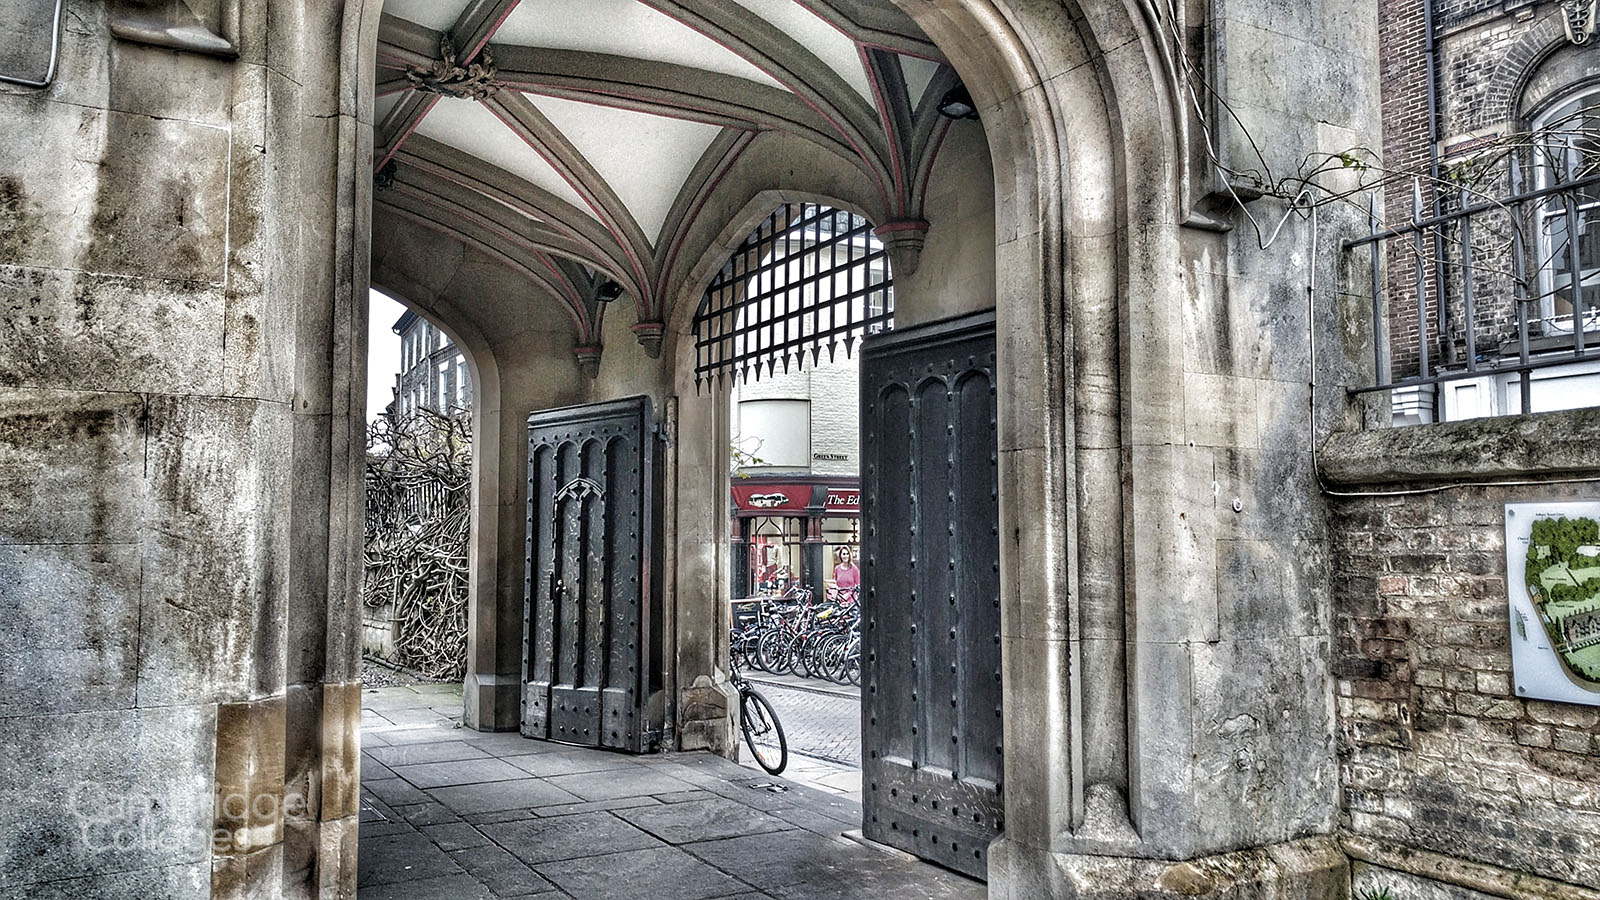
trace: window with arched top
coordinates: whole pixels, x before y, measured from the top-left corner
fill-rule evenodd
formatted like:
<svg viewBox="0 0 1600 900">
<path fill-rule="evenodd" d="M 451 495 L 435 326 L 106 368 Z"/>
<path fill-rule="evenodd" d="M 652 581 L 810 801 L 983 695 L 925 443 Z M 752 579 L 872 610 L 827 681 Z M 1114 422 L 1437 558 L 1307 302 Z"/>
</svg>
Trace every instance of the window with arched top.
<svg viewBox="0 0 1600 900">
<path fill-rule="evenodd" d="M 1571 333 L 1580 309 L 1584 332 L 1600 326 L 1600 86 L 1589 86 L 1555 102 L 1530 124 L 1533 137 L 1535 189 L 1545 193 L 1536 206 L 1536 249 L 1539 268 L 1539 318 L 1545 333 Z"/>
</svg>

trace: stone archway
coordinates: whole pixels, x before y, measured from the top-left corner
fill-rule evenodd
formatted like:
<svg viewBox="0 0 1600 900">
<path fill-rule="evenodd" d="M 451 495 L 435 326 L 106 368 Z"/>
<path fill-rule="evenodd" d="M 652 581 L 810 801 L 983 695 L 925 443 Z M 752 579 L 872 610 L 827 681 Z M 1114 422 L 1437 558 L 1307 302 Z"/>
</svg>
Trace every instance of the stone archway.
<svg viewBox="0 0 1600 900">
<path fill-rule="evenodd" d="M 473 390 L 471 400 L 472 472 L 468 559 L 468 636 L 465 683 L 465 724 L 475 728 L 494 729 L 506 706 L 496 666 L 502 640 L 498 617 L 498 598 L 494 587 L 499 558 L 500 505 L 496 496 L 503 450 L 499 367 L 492 348 L 475 322 L 460 312 L 445 293 L 415 282 L 407 273 L 374 258 L 371 287 L 429 320 L 459 348 L 467 361 Z"/>
<path fill-rule="evenodd" d="M 940 46 L 959 49 L 951 59 L 973 92 L 987 126 L 996 179 L 996 247 L 1002 398 L 1000 433 L 1003 522 L 1033 522 L 1028 540 L 1004 540 L 1002 581 L 1008 710 L 1008 842 L 1016 845 L 1017 873 L 997 877 L 998 886 L 1044 876 L 1043 856 L 1082 827 L 1090 813 L 1090 784 L 1097 786 L 1102 833 L 1089 838 L 1094 850 L 1136 852 L 1128 793 L 1139 785 L 1129 760 L 1121 622 L 1122 439 L 1122 311 L 1116 298 L 1137 294 L 1154 309 L 1169 305 L 1152 265 L 1130 266 L 1128 260 L 1176 259 L 1174 236 L 1151 229 L 1129 232 L 1128 221 L 1170 221 L 1179 150 L 1161 110 L 1166 98 L 1140 47 L 1148 28 L 1117 11 L 1070 12 L 1049 3 L 901 3 Z M 694 690 L 716 689 L 715 664 L 725 629 L 713 628 L 704 649 L 695 635 L 680 635 L 678 704 L 695 709 Z M 676 584 L 724 582 L 698 568 L 724 569 L 679 529 Z M 719 427 L 721 416 L 694 403 L 680 368 L 676 383 L 680 432 Z M 723 492 L 679 489 L 677 516 L 691 522 L 699 495 L 720 519 Z M 685 278 L 672 299 L 675 323 L 693 306 L 699 291 Z M 706 459 L 680 458 L 678 467 L 719 484 L 723 473 Z M 1101 637 L 1098 644 L 1074 643 L 1083 630 Z M 705 735 L 713 748 L 727 739 Z M 675 598 L 682 621 L 685 597 Z M 682 325 L 669 329 L 681 341 Z"/>
<path fill-rule="evenodd" d="M 1071 635 L 1086 626 L 1114 645 L 1121 635 L 1120 550 L 1122 467 L 1120 447 L 1118 296 L 1130 278 L 1130 239 L 1122 224 L 1163 203 L 1173 166 L 1161 159 L 1165 136 L 1157 121 L 1112 126 L 1106 63 L 1087 41 L 1057 45 L 1055 59 L 1037 63 L 1023 46 L 1028 26 L 1049 33 L 1067 22 L 1064 11 L 1038 7 L 1017 15 L 986 4 L 903 4 L 941 46 L 962 48 L 951 59 L 980 104 L 996 175 L 997 293 L 1001 340 L 1002 532 L 1028 527 L 1028 541 L 1004 541 L 1002 595 L 1006 624 L 1007 780 L 1007 835 L 991 865 L 991 889 L 1003 895 L 1045 896 L 1050 851 L 1084 824 L 1088 785 L 1098 788 L 1102 824 L 1125 851 L 1134 851 L 1125 797 L 1129 780 L 1121 649 L 1108 645 L 1080 655 Z M 720 615 L 714 586 L 727 584 L 726 547 L 712 554 L 698 538 L 726 515 L 726 405 L 716 390 L 697 397 L 690 324 L 703 284 L 771 205 L 804 194 L 764 192 L 749 200 L 683 276 L 675 293 L 668 352 L 675 352 L 680 471 L 696 481 L 680 488 L 678 516 L 699 526 L 679 531 L 679 610 L 699 609 L 698 620 Z M 726 655 L 726 624 L 717 618 L 705 671 L 682 689 L 685 710 L 722 709 L 715 667 Z M 1080 580 L 1090 582 L 1083 609 L 1039 598 L 1078 597 Z M 1152 159 L 1120 160 L 1119 147 L 1142 147 Z M 1084 553 L 1078 535 L 1086 528 L 1096 532 L 1094 554 Z M 1145 75 L 1146 109 L 1155 107 Z M 1131 189 L 1124 172 L 1139 172 Z M 1100 681 L 1085 689 L 1085 674 Z"/>
<path fill-rule="evenodd" d="M 7 496 L 25 499 L 0 524 L 18 615 L 2 617 L 24 665 L 0 667 L 10 698 L 0 725 L 17 786 L 0 822 L 9 837 L 4 875 L 69 891 L 110 876 L 126 891 L 178 896 L 345 895 L 354 891 L 359 767 L 358 604 L 362 346 L 371 254 L 379 1 L 101 4 L 72 0 L 74 25 L 60 33 L 63 78 L 45 89 L 6 87 L 0 100 L 31 137 L 5 146 L 6 284 L 3 406 Z M 1309 333 L 1361 340 L 1317 290 L 1337 274 L 1332 246 L 1356 224 L 1331 212 L 1256 242 L 1254 209 L 1284 214 L 1282 197 L 1249 201 L 1248 155 L 1258 149 L 1283 165 L 1365 144 L 1376 124 L 1376 25 L 1349 5 L 1230 0 L 1114 4 L 1027 0 L 893 0 L 913 24 L 910 50 L 944 47 L 978 102 L 994 163 L 995 289 L 999 320 L 1008 829 L 993 855 L 995 893 L 1026 898 L 1140 888 L 1224 892 L 1233 881 L 1338 880 L 1339 776 L 1332 746 L 1329 518 L 1310 449 L 1345 406 L 1311 384 L 1349 384 L 1349 359 L 1306 352 Z M 690 396 L 672 359 L 657 361 L 666 304 L 638 222 L 534 234 L 548 199 L 449 165 L 444 152 L 416 167 L 427 180 L 469 179 L 482 196 L 434 194 L 440 213 L 483 222 L 479 244 L 599 258 L 582 280 L 484 262 L 489 297 L 530 296 L 529 284 L 563 287 L 574 321 L 482 327 L 485 339 L 534 334 L 519 382 L 496 344 L 503 413 L 515 388 L 523 413 L 545 387 L 577 404 L 622 392 Z M 786 76 L 820 74 L 804 98 L 757 71 L 711 117 L 742 125 L 712 145 L 749 147 L 759 131 L 806 145 L 780 161 L 830 180 L 798 186 L 847 199 L 875 190 L 902 226 L 909 198 L 869 98 L 766 18 L 731 0 L 641 0 L 736 42 Z M 174 842 L 97 851 L 61 838 L 83 823 L 69 803 L 80 784 L 101 799 L 155 798 L 121 819 L 177 836 Z M 482 88 L 481 73 L 426 69 L 455 57 L 436 28 L 393 26 L 389 85 Z M 502 434 L 494 574 L 497 617 L 522 586 L 514 431 Z M 526 96 L 478 112 L 529 146 L 562 149 Z M 675 699 L 716 684 L 714 637 L 683 640 Z M 543 90 L 593 76 L 525 51 L 507 71 Z M 653 109 L 701 76 L 632 65 L 650 95 L 626 100 Z M 504 726 L 505 669 L 495 664 L 493 685 L 478 685 L 479 725 Z M 487 42 L 497 2 L 458 6 L 472 50 Z M 722 499 L 716 467 L 691 457 L 678 466 L 700 495 Z M 628 280 L 638 321 L 594 312 L 615 283 Z M 716 569 L 715 550 L 683 543 L 669 565 Z M 859 0 L 803 0 L 842 21 L 868 8 Z M 680 279 L 668 294 L 680 318 L 700 289 Z M 400 114 L 376 156 L 384 160 L 416 117 Z M 596 213 L 620 222 L 625 203 L 590 191 Z M 715 432 L 691 403 L 679 424 Z M 721 171 L 694 164 L 696 192 Z"/>
<path fill-rule="evenodd" d="M 1199 166 L 1162 23 L 1118 8 L 1067 8 L 1045 0 L 1011 3 L 895 0 L 952 58 L 984 115 L 995 172 L 997 302 L 1000 338 L 1002 575 L 1007 717 L 1007 835 L 992 854 L 992 885 L 1001 896 L 1067 896 L 1074 872 L 1096 867 L 1134 880 L 1142 859 L 1177 860 L 1325 832 L 1333 802 L 1316 791 L 1328 760 L 1318 752 L 1280 781 L 1312 788 L 1313 799 L 1297 805 L 1268 783 L 1282 773 L 1238 780 L 1263 813 L 1207 822 L 1205 772 L 1234 754 L 1231 735 L 1195 734 L 1231 705 L 1167 680 L 1200 664 L 1196 645 L 1216 641 L 1219 614 L 1205 608 L 1221 577 L 1205 568 L 1208 536 L 1171 523 L 1208 508 L 1186 491 L 1212 471 L 1210 447 L 1197 451 L 1182 400 L 1201 388 L 1187 366 L 1185 307 L 1213 288 L 1184 282 L 1202 256 L 1214 250 L 1227 226 L 1197 211 L 1208 192 L 1210 168 Z M 676 702 L 690 708 L 694 690 L 715 689 L 716 634 L 676 660 Z M 681 536 L 676 581 L 697 570 L 718 584 L 725 564 Z M 676 465 L 721 500 L 718 466 L 688 449 Z M 673 291 L 669 360 L 698 290 L 685 279 Z M 676 411 L 678 428 L 722 432 L 716 415 L 689 402 Z M 1327 719 L 1309 706 L 1281 728 L 1316 743 Z M 667 367 L 651 389 L 688 397 L 681 365 Z M 1289 692 L 1320 691 L 1317 674 L 1303 667 L 1288 674 Z M 1313 852 L 1297 870 L 1326 874 L 1335 863 Z M 1244 880 L 1266 876 L 1267 863 L 1245 866 Z M 680 489 L 677 516 L 693 513 Z"/>
</svg>

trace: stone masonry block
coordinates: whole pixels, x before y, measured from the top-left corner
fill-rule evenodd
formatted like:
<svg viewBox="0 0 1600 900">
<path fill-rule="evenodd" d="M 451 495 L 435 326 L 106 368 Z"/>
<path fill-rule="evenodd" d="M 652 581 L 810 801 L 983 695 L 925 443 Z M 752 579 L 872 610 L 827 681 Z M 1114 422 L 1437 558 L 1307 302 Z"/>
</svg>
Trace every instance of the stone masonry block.
<svg viewBox="0 0 1600 900">
<path fill-rule="evenodd" d="M 207 861 L 211 833 L 213 713 L 206 707 L 167 707 L 0 719 L 0 793 L 11 799 L 0 811 L 0 885 L 187 866 Z"/>
<path fill-rule="evenodd" d="M 86 394 L 62 391 L 11 391 L 0 402 L 0 543 L 40 544 L 59 543 L 129 543 L 137 540 L 143 497 L 145 399 L 135 394 Z"/>
</svg>

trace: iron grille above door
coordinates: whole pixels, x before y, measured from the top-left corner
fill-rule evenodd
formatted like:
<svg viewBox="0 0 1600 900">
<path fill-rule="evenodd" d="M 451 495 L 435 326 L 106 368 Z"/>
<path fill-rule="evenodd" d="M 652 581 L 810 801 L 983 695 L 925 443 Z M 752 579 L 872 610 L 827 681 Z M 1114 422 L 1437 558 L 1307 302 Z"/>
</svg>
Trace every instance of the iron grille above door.
<svg viewBox="0 0 1600 900">
<path fill-rule="evenodd" d="M 869 221 L 848 211 L 805 203 L 780 206 L 738 248 L 709 286 L 694 319 L 697 384 L 730 376 L 747 379 L 799 367 L 841 353 L 849 355 L 864 336 L 893 328 L 893 279 L 887 254 Z"/>
<path fill-rule="evenodd" d="M 864 834 L 871 839 L 980 878 L 986 877 L 989 843 L 1002 832 L 1004 818 L 995 367 L 995 318 L 992 312 L 910 328 L 866 341 L 862 365 L 862 677 Z"/>
<path fill-rule="evenodd" d="M 662 722 L 650 718 L 651 697 L 662 688 L 660 596 L 657 584 L 660 510 L 656 490 L 660 452 L 649 399 L 640 398 L 539 412 L 529 416 L 529 447 L 522 733 L 528 737 L 638 752 L 658 750 Z"/>
</svg>

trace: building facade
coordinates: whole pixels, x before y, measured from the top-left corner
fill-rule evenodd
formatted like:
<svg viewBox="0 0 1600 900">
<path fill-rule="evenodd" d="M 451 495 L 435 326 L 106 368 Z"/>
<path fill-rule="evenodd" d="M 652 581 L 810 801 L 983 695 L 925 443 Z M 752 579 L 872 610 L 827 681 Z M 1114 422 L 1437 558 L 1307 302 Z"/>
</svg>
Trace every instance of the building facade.
<svg viewBox="0 0 1600 900">
<path fill-rule="evenodd" d="M 1383 220 L 1387 229 L 1439 218 L 1439 224 L 1387 241 L 1386 291 L 1393 380 L 1446 376 L 1445 382 L 1406 386 L 1395 396 L 1397 422 L 1440 421 L 1585 407 L 1600 390 L 1600 360 L 1576 350 L 1580 331 L 1592 350 L 1600 324 L 1600 214 L 1595 183 L 1600 174 L 1600 62 L 1597 11 L 1587 0 L 1493 3 L 1470 0 L 1386 0 L 1381 5 L 1384 138 L 1381 163 L 1389 175 Z M 1523 351 L 1545 368 L 1529 373 L 1525 392 L 1519 370 Z"/>
<path fill-rule="evenodd" d="M 728 391 L 733 455 L 731 487 L 733 600 L 783 593 L 802 586 L 820 600 L 838 589 L 841 566 L 846 588 L 859 584 L 861 399 L 859 345 L 864 337 L 893 327 L 894 295 L 890 264 L 884 245 L 863 217 L 820 205 L 793 205 L 745 241 L 757 252 L 733 257 L 756 261 L 750 271 L 724 270 L 708 290 L 699 318 L 707 347 L 774 348 L 752 371 L 736 365 Z M 747 319 L 764 309 L 777 311 L 777 319 L 795 319 L 827 338 L 807 341 L 796 328 L 771 333 Z M 719 313 L 728 306 L 741 311 L 731 317 Z"/>
<path fill-rule="evenodd" d="M 402 349 L 401 370 L 396 376 L 394 400 L 389 408 L 390 413 L 404 416 L 420 408 L 440 413 L 471 409 L 471 387 L 466 358 L 445 332 L 409 309 L 393 326 L 393 331 L 400 337 Z"/>
<path fill-rule="evenodd" d="M 465 728 L 532 732 L 557 687 L 528 678 L 537 600 L 591 561 L 650 614 L 650 669 L 617 694 L 660 726 L 648 738 L 677 752 L 738 753 L 736 692 L 728 677 L 731 394 L 694 325 L 708 286 L 759 223 L 796 201 L 852 210 L 873 224 L 894 264 L 895 329 L 877 337 L 894 397 L 871 414 L 882 561 L 945 589 L 894 598 L 905 612 L 863 631 L 899 674 L 862 692 L 909 705 L 893 741 L 864 749 L 937 786 L 867 800 L 893 822 L 968 820 L 977 796 L 985 838 L 953 849 L 947 829 L 913 829 L 921 854 L 985 876 L 993 898 L 1336 900 L 1365 895 L 1591 899 L 1600 880 L 1598 707 L 1519 694 L 1507 593 L 1523 581 L 1506 504 L 1595 498 L 1600 410 L 1579 408 L 1393 428 L 1382 353 L 1397 346 L 1357 243 L 1372 230 L 1353 167 L 1335 164 L 1297 183 L 1306 160 L 1340 161 L 1384 140 L 1379 9 L 1370 3 L 1209 0 L 1178 4 L 1011 0 L 564 0 L 516 2 L 67 0 L 5 4 L 0 20 L 0 123 L 26 140 L 0 141 L 0 614 L 0 889 L 26 897 L 354 897 L 361 812 L 360 551 L 366 310 L 373 285 L 446 327 L 473 361 L 473 462 Z M 550 525 L 585 503 L 593 524 L 634 523 L 623 553 L 546 553 L 551 537 L 614 531 Z M 910 670 L 947 680 L 947 666 L 985 691 L 919 692 Z M 999 622 L 980 649 L 949 643 L 976 611 Z M 949 535 L 993 557 L 977 572 L 956 568 Z M 987 770 L 924 763 L 977 745 Z"/>
</svg>

